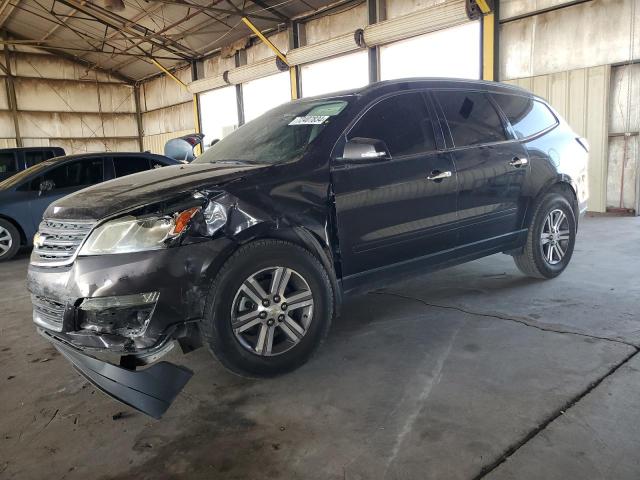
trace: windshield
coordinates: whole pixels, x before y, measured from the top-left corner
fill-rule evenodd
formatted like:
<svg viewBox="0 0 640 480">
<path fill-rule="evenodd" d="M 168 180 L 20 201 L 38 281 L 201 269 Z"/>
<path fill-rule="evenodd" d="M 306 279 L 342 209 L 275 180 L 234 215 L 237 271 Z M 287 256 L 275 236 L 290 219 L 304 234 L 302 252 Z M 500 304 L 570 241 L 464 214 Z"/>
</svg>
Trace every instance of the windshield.
<svg viewBox="0 0 640 480">
<path fill-rule="evenodd" d="M 41 171 L 46 169 L 52 165 L 53 165 L 57 162 L 51 160 L 47 160 L 21 171 L 5 180 L 0 183 L 0 190 L 11 188 L 20 184 L 25 180 Z"/>
<path fill-rule="evenodd" d="M 228 161 L 275 164 L 288 162 L 299 157 L 330 122 L 343 111 L 347 104 L 346 100 L 332 99 L 306 101 L 288 103 L 269 111 L 238 129 L 221 140 L 196 159 L 193 163 L 210 163 Z"/>
</svg>

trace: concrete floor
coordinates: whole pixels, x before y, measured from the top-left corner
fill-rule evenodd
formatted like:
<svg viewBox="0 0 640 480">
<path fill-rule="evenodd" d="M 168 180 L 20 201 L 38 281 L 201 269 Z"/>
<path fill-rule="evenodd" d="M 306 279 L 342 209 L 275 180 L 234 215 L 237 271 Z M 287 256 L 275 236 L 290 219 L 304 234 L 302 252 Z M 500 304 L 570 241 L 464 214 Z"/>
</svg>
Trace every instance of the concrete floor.
<svg viewBox="0 0 640 480">
<path fill-rule="evenodd" d="M 31 322 L 29 298 L 23 287 L 28 254 L 0 266 L 0 436 L 0 479 L 70 478 L 134 478 L 431 479 L 529 479 L 640 478 L 640 318 L 640 218 L 585 218 L 572 264 L 560 278 L 544 282 L 527 279 L 518 272 L 509 256 L 499 255 L 415 279 L 348 301 L 323 349 L 307 366 L 282 378 L 266 381 L 247 381 L 227 373 L 202 350 L 172 358 L 197 372 L 162 420 L 157 422 L 112 401 L 80 378 L 60 355 L 36 334 Z"/>
</svg>

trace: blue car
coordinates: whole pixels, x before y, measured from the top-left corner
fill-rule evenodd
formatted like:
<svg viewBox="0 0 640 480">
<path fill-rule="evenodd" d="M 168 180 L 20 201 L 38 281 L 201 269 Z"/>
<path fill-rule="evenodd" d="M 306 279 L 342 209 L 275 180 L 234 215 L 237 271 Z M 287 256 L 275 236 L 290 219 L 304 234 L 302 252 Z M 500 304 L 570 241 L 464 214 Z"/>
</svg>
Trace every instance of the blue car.
<svg viewBox="0 0 640 480">
<path fill-rule="evenodd" d="M 148 153 L 107 153 L 81 154 L 51 158 L 19 172 L 0 183 L 0 262 L 13 257 L 21 246 L 31 246 L 33 237 L 37 230 L 45 210 L 51 203 L 60 198 L 92 185 L 108 180 L 152 169 L 182 163 L 167 157 Z"/>
</svg>

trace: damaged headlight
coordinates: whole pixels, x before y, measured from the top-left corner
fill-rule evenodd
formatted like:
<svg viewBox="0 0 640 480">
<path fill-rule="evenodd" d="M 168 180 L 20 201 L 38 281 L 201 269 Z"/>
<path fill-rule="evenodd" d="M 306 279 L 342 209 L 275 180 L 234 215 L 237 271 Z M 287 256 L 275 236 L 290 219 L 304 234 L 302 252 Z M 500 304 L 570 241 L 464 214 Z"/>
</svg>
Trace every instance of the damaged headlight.
<svg viewBox="0 0 640 480">
<path fill-rule="evenodd" d="M 200 209 L 196 207 L 171 215 L 148 217 L 135 217 L 131 216 L 123 217 L 109 221 L 101 225 L 92 232 L 80 251 L 79 255 L 94 255 L 128 253 L 166 248 L 169 241 L 178 236 L 186 229 L 191 219 Z"/>
</svg>

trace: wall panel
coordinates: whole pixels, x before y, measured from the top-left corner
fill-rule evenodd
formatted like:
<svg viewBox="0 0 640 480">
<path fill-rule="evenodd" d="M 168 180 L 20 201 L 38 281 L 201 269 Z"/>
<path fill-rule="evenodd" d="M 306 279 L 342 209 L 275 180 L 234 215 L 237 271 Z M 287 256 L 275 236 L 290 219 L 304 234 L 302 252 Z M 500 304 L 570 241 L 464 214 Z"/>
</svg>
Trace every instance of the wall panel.
<svg viewBox="0 0 640 480">
<path fill-rule="evenodd" d="M 150 151 L 157 154 L 164 154 L 164 146 L 167 141 L 171 139 L 192 133 L 193 132 L 192 128 L 187 130 L 177 131 L 163 133 L 155 135 L 145 135 L 143 138 L 143 147 L 145 151 Z"/>
<path fill-rule="evenodd" d="M 576 133 L 587 138 L 590 144 L 589 183 L 589 202 L 588 207 L 590 211 L 602 212 L 606 210 L 607 185 L 608 143 L 608 106 L 610 67 L 604 66 L 533 77 L 512 80 L 505 82 L 518 85 L 548 100 L 553 107 L 566 119 Z"/>
<path fill-rule="evenodd" d="M 636 0 L 593 0 L 588 2 L 502 24 L 500 31 L 500 78 L 503 80 L 543 75 L 556 72 L 563 72 L 595 66 L 615 64 L 638 58 L 640 51 L 640 3 Z M 540 2 L 536 2 L 535 11 L 542 7 Z M 532 11 L 532 6 L 526 6 L 523 10 Z M 555 3 L 548 0 L 545 5 Z"/>
</svg>

